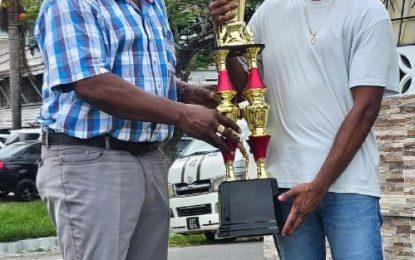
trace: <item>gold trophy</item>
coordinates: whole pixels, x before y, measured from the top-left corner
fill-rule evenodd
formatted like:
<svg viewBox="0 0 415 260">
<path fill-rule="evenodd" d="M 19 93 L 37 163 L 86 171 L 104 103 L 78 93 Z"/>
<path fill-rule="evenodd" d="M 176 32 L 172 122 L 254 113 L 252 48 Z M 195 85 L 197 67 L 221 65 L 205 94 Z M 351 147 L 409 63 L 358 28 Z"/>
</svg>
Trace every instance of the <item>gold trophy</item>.
<svg viewBox="0 0 415 260">
<path fill-rule="evenodd" d="M 244 91 L 244 96 L 249 103 L 242 114 L 246 121 L 251 132 L 248 143 L 257 165 L 257 179 L 247 180 L 237 180 L 233 172 L 233 164 L 234 158 L 231 154 L 223 153 L 226 170 L 226 181 L 219 186 L 220 218 L 220 226 L 218 230 L 218 237 L 237 237 L 269 235 L 279 233 L 283 224 L 280 212 L 280 206 L 277 199 L 278 193 L 278 187 L 276 179 L 269 177 L 265 169 L 266 150 L 271 137 L 266 128 L 268 114 L 270 107 L 265 101 L 266 88 L 262 80 L 257 63 L 257 57 L 265 46 L 254 42 L 252 30 L 244 23 L 245 0 L 238 0 L 238 7 L 235 18 L 216 29 L 216 51 L 215 60 L 218 70 L 218 84 L 215 95 L 219 103 L 217 111 L 235 121 L 240 117 L 239 109 L 234 103 L 234 98 L 237 94 L 230 80 L 229 73 L 226 67 L 227 58 L 231 56 L 245 56 L 249 66 L 249 82 Z M 230 141 L 225 140 L 230 148 L 235 151 L 237 146 Z"/>
</svg>

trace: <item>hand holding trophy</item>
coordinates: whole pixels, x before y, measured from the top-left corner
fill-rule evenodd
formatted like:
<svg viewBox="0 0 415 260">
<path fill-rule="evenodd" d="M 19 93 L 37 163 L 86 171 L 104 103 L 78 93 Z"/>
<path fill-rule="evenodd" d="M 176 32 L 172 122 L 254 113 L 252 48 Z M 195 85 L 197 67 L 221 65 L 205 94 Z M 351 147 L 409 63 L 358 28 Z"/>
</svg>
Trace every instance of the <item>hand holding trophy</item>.
<svg viewBox="0 0 415 260">
<path fill-rule="evenodd" d="M 216 51 L 215 60 L 218 70 L 218 84 L 215 96 L 219 103 L 217 111 L 235 121 L 240 117 L 239 109 L 233 102 L 236 92 L 231 82 L 226 65 L 227 57 L 232 56 L 245 56 L 249 66 L 249 82 L 244 91 L 244 96 L 250 104 L 243 110 L 243 116 L 246 120 L 251 133 L 248 142 L 257 164 L 257 179 L 249 180 L 237 180 L 233 172 L 234 155 L 223 153 L 226 169 L 226 181 L 219 186 L 220 216 L 220 226 L 217 235 L 222 238 L 231 237 L 270 235 L 280 233 L 282 225 L 279 204 L 277 199 L 278 193 L 277 181 L 266 174 L 265 165 L 266 153 L 268 144 L 271 137 L 266 129 L 266 124 L 269 110 L 269 106 L 265 101 L 265 94 L 266 88 L 261 78 L 257 64 L 257 57 L 265 45 L 254 43 L 254 37 L 249 27 L 244 23 L 245 0 L 237 0 L 238 8 L 233 11 L 235 17 L 216 28 Z M 227 142 L 234 152 L 237 148 L 231 142 Z"/>
</svg>

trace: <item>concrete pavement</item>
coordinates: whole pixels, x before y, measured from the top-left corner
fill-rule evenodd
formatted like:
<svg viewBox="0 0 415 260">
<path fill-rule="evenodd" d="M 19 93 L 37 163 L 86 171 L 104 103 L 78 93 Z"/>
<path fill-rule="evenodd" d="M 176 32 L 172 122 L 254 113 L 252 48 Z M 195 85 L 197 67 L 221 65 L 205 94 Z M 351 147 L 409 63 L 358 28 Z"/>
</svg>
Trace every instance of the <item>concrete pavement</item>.
<svg viewBox="0 0 415 260">
<path fill-rule="evenodd" d="M 256 241 L 254 242 L 243 242 L 220 244 L 181 248 L 169 248 L 169 260 L 243 260 L 264 260 L 262 247 L 263 243 Z M 0 258 L 4 260 L 61 260 L 60 255 L 32 255 L 34 254 L 25 256 L 15 257 Z"/>
<path fill-rule="evenodd" d="M 260 242 L 245 242 L 235 243 L 219 244 L 202 246 L 182 248 L 173 248 L 169 249 L 169 260 L 264 260 L 263 249 L 263 245 L 262 241 Z"/>
</svg>

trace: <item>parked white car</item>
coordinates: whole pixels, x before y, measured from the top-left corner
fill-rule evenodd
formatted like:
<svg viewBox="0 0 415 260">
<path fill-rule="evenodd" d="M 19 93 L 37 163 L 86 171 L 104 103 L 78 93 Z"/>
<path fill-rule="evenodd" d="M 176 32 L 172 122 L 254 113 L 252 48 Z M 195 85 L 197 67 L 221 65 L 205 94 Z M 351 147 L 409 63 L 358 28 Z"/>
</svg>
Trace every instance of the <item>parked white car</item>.
<svg viewBox="0 0 415 260">
<path fill-rule="evenodd" d="M 225 172 L 224 161 L 222 156 L 218 149 L 200 140 L 193 140 L 178 159 L 174 162 L 169 171 L 169 190 L 170 196 L 171 232 L 182 234 L 193 234 L 204 233 L 207 239 L 212 240 L 216 239 L 216 232 L 219 226 L 218 193 L 218 187 L 225 179 Z M 237 150 L 234 166 L 237 177 L 241 178 L 245 176 L 246 170 L 245 166 L 246 161 L 240 152 Z M 256 173 L 256 167 L 254 159 L 250 154 L 248 165 L 248 176 L 255 179 Z M 248 149 L 248 145 L 244 142 L 244 146 Z"/>
<path fill-rule="evenodd" d="M 5 143 L 7 139 L 9 136 L 9 134 L 0 134 L 0 149 L 4 147 L 5 145 Z"/>
<path fill-rule="evenodd" d="M 30 140 L 41 140 L 41 132 L 42 134 L 41 128 L 25 128 L 27 129 L 12 130 L 11 129 L 10 134 L 4 144 L 7 145 L 17 142 L 25 141 Z"/>
</svg>

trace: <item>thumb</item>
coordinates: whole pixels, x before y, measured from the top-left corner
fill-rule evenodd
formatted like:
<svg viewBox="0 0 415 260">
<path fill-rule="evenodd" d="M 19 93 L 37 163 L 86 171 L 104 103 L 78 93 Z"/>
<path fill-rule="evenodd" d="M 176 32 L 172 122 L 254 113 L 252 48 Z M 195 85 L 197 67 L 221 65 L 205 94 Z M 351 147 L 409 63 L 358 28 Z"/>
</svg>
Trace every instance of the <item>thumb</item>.
<svg viewBox="0 0 415 260">
<path fill-rule="evenodd" d="M 290 198 L 294 196 L 298 193 L 297 187 L 295 187 L 282 194 L 278 196 L 278 200 L 281 201 L 286 201 Z"/>
</svg>

